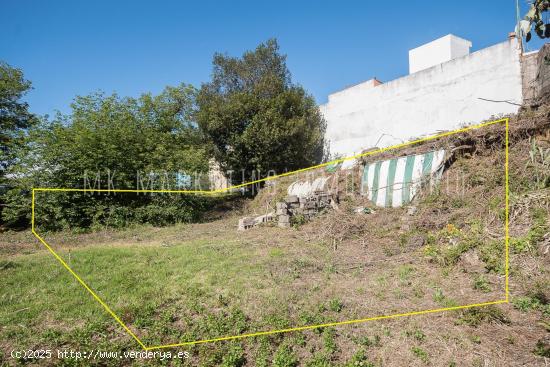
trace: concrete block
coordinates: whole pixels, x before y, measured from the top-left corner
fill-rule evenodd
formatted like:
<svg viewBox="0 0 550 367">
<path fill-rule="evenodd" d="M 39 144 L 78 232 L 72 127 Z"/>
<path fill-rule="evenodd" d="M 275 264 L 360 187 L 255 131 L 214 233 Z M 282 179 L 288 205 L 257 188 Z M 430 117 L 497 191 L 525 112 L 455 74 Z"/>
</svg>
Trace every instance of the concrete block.
<svg viewBox="0 0 550 367">
<path fill-rule="evenodd" d="M 285 198 L 285 202 L 290 204 L 299 203 L 299 199 L 298 196 L 294 195 L 290 195 Z"/>
<path fill-rule="evenodd" d="M 284 228 L 288 228 L 290 227 L 290 223 L 288 222 L 278 222 L 278 227 Z"/>
<path fill-rule="evenodd" d="M 256 217 L 253 221 L 255 225 L 272 221 L 273 219 L 273 214 L 272 212 L 270 213 Z"/>
<path fill-rule="evenodd" d="M 238 230 L 243 231 L 250 228 L 254 226 L 255 222 L 254 218 L 250 217 L 246 217 L 239 219 L 238 228 Z"/>
<path fill-rule="evenodd" d="M 283 202 L 277 202 L 276 205 L 276 209 L 287 209 L 288 206 L 287 203 Z"/>
<path fill-rule="evenodd" d="M 307 209 L 315 209 L 317 207 L 317 203 L 314 201 L 308 201 L 310 202 L 306 202 L 304 206 Z"/>
<path fill-rule="evenodd" d="M 278 222 L 281 223 L 290 223 L 290 216 L 288 215 L 281 215 L 279 216 L 278 217 Z"/>
</svg>

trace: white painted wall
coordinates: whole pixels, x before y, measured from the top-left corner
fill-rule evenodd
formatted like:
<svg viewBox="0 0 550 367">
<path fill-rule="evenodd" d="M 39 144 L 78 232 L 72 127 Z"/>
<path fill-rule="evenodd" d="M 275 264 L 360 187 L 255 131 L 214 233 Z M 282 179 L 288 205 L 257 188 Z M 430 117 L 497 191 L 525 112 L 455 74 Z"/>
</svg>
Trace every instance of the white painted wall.
<svg viewBox="0 0 550 367">
<path fill-rule="evenodd" d="M 326 138 L 330 141 L 331 152 L 347 156 L 368 148 L 389 146 L 421 136 L 434 134 L 441 130 L 452 130 L 458 128 L 463 124 L 475 123 L 504 114 L 517 112 L 518 106 L 507 103 L 498 103 L 481 100 L 480 98 L 517 103 L 522 103 L 522 89 L 520 57 L 516 39 L 512 39 L 470 54 L 377 86 L 371 80 L 330 95 L 326 104 L 319 107 L 327 122 Z"/>
<path fill-rule="evenodd" d="M 465 39 L 450 34 L 413 49 L 409 51 L 409 73 L 411 74 L 451 60 L 460 57 L 462 57 L 469 54 L 472 43 Z"/>
</svg>

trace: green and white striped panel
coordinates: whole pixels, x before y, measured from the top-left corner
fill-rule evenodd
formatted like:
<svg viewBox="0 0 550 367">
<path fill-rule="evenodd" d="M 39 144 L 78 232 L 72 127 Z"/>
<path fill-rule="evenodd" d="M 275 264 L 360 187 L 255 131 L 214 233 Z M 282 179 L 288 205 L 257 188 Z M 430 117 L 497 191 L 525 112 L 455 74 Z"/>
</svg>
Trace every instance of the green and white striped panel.
<svg viewBox="0 0 550 367">
<path fill-rule="evenodd" d="M 408 203 L 412 200 L 420 188 L 422 181 L 431 180 L 431 185 L 440 178 L 443 167 L 445 152 L 444 150 L 438 150 L 419 155 L 413 155 L 367 164 L 364 168 L 362 179 L 361 190 L 362 194 L 365 195 L 378 206 L 387 207 L 398 207 Z"/>
</svg>

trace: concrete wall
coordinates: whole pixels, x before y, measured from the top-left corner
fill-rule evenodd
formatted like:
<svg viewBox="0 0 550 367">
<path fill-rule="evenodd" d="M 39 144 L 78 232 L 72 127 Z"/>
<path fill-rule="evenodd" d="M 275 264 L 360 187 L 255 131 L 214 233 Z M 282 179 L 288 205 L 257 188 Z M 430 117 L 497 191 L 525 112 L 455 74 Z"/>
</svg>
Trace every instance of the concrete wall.
<svg viewBox="0 0 550 367">
<path fill-rule="evenodd" d="M 536 105 L 539 105 L 546 101 L 550 98 L 550 44 L 546 43 L 539 51 L 537 55 L 536 69 L 535 80 L 535 95 Z"/>
<path fill-rule="evenodd" d="M 469 54 L 470 47 L 473 46 L 471 42 L 462 38 L 450 34 L 420 46 L 409 51 L 409 73 L 411 74 L 459 57 Z"/>
<path fill-rule="evenodd" d="M 522 84 L 523 96 L 523 104 L 529 104 L 533 103 L 536 98 L 537 90 L 536 91 L 537 83 L 537 72 L 538 66 L 537 61 L 538 51 L 534 51 L 529 53 L 524 54 L 521 59 Z"/>
<path fill-rule="evenodd" d="M 516 112 L 519 107 L 511 103 L 485 101 L 480 98 L 498 101 L 506 101 L 522 104 L 522 84 L 519 52 L 516 39 L 512 39 L 496 45 L 377 86 L 371 80 L 354 86 L 329 96 L 327 103 L 319 107 L 327 121 L 327 131 L 326 136 L 330 143 L 332 153 L 349 155 L 367 148 L 393 145 L 412 138 L 436 133 L 440 130 L 450 130 L 459 128 L 461 124 L 479 122 L 494 116 Z"/>
</svg>

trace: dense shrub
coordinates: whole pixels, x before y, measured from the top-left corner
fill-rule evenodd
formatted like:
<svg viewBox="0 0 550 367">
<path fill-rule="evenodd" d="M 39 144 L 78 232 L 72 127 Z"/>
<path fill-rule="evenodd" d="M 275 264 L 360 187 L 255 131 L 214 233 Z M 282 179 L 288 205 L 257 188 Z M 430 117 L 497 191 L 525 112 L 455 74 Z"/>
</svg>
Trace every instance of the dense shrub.
<svg viewBox="0 0 550 367">
<path fill-rule="evenodd" d="M 146 93 L 137 99 L 95 94 L 84 97 L 77 97 L 72 105 L 72 112 L 69 116 L 58 115 L 52 120 L 43 119 L 34 127 L 28 131 L 27 141 L 17 152 L 18 159 L 10 169 L 9 189 L 4 196 L 3 220 L 7 226 L 27 226 L 30 219 L 32 187 L 124 189 L 191 189 L 198 180 L 197 172 L 207 173 L 208 167 L 207 148 L 196 125 L 192 120 L 195 102 L 195 89 L 184 85 L 177 88 L 167 87 L 158 97 Z M 197 219 L 211 201 L 204 197 L 161 194 L 149 195 L 129 193 L 115 193 L 105 194 L 77 192 L 37 192 L 36 212 L 38 225 L 44 229 L 87 228 L 94 226 L 104 226 L 122 227 L 135 222 L 140 223 L 145 222 L 160 225 Z"/>
</svg>

